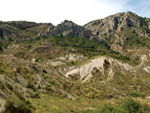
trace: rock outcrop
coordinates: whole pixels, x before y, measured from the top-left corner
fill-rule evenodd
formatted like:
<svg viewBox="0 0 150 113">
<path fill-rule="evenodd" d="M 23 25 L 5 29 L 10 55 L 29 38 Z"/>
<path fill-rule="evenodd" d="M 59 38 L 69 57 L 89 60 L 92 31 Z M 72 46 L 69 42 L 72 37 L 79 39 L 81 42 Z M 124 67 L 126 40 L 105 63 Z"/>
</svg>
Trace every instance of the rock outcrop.
<svg viewBox="0 0 150 113">
<path fill-rule="evenodd" d="M 103 56 L 92 59 L 88 62 L 83 65 L 82 65 L 67 72 L 65 75 L 67 78 L 71 79 L 75 78 L 80 80 L 81 82 L 85 82 L 89 80 L 97 74 L 97 72 L 100 76 L 101 74 L 107 77 L 107 80 L 112 80 L 114 77 L 115 76 L 119 74 L 130 75 L 134 75 L 136 79 L 136 76 L 146 75 L 147 73 L 150 74 L 150 55 L 143 54 L 137 57 L 140 62 L 138 65 L 134 66 L 130 65 L 131 64 L 121 62 L 121 61 L 114 59 L 110 57 Z"/>
<path fill-rule="evenodd" d="M 70 71 L 65 74 L 66 77 L 70 79 L 75 77 L 79 78 L 82 82 L 84 82 L 88 80 L 92 77 L 98 72 L 102 72 L 100 73 L 105 74 L 105 71 L 108 71 L 108 80 L 109 78 L 110 77 L 111 77 L 111 79 L 114 74 L 115 73 L 113 68 L 116 68 L 114 67 L 119 66 L 118 70 L 119 69 L 124 71 L 122 72 L 127 72 L 131 70 L 132 68 L 132 66 L 128 64 L 123 63 L 109 57 L 102 56 L 104 57 L 98 57 L 94 59 L 93 59 L 87 63 L 81 66 Z"/>
<path fill-rule="evenodd" d="M 7 26 L 0 26 L 0 37 L 3 37 L 8 38 L 8 36 L 12 36 L 15 35 L 13 32 L 17 31 Z"/>
<path fill-rule="evenodd" d="M 44 36 L 55 35 L 62 36 L 63 38 L 63 36 L 78 37 L 86 38 L 90 38 L 91 34 L 91 31 L 87 30 L 83 27 L 76 24 L 71 21 L 65 20 L 65 21 L 60 24 L 59 24 L 56 26 L 51 25 L 46 31 L 41 31 L 41 34 L 40 32 L 39 36 L 43 36 L 44 34 Z"/>
<path fill-rule="evenodd" d="M 141 27 L 141 22 L 139 16 L 134 13 L 130 12 L 125 12 L 127 13 L 118 13 L 114 15 L 109 16 L 103 19 L 97 20 L 90 22 L 85 25 L 84 24 L 84 28 L 88 29 L 88 30 L 92 31 L 92 34 L 95 35 L 103 34 L 113 32 L 111 31 L 116 31 L 116 30 L 120 31 L 124 28 L 126 27 L 130 27 L 134 25 L 140 27 Z"/>
<path fill-rule="evenodd" d="M 140 17 L 134 13 L 130 12 L 125 12 L 127 13 L 119 13 L 106 17 L 106 18 L 93 21 L 90 22 L 85 25 L 84 26 L 85 29 L 90 30 L 92 34 L 90 38 L 94 40 L 99 41 L 108 42 L 109 40 L 109 45 L 113 51 L 119 52 L 119 53 L 123 51 L 125 45 L 123 44 L 126 42 L 126 38 L 129 38 L 133 36 L 127 37 L 126 36 L 126 35 L 123 36 L 119 35 L 118 37 L 118 34 L 121 34 L 122 31 L 127 32 L 124 30 L 128 30 L 131 31 L 132 29 L 133 34 L 137 34 L 139 35 L 135 37 L 138 38 L 143 37 L 147 37 L 148 39 L 149 35 L 147 34 L 145 34 L 145 32 L 149 32 L 149 24 L 148 24 L 150 20 L 145 18 Z M 111 39 L 113 41 L 110 43 Z M 132 34 L 131 32 L 130 34 Z M 123 34 L 125 33 L 122 33 Z"/>
</svg>

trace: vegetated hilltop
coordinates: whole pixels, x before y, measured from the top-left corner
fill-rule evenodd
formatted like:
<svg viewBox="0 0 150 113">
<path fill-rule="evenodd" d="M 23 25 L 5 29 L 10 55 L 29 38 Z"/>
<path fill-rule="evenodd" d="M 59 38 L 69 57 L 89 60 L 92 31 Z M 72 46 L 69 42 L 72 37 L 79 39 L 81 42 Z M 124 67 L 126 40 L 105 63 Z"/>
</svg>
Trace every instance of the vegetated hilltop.
<svg viewBox="0 0 150 113">
<path fill-rule="evenodd" d="M 99 105 L 103 104 L 98 102 L 100 100 L 107 104 L 108 103 L 113 103 L 113 105 L 118 106 L 128 97 L 136 97 L 141 98 L 142 104 L 139 110 L 142 112 L 149 112 L 147 108 L 142 108 L 144 103 L 149 103 L 148 99 L 150 95 L 150 61 L 149 63 L 150 55 L 150 19 L 141 17 L 131 12 L 124 13 L 118 13 L 99 20 L 92 21 L 83 26 L 78 25 L 70 21 L 66 20 L 56 26 L 55 26 L 50 23 L 40 23 L 21 21 L 0 22 L 0 105 L 0 111 L 11 112 L 23 112 L 27 113 L 32 112 L 80 112 L 86 110 L 85 112 L 92 112 L 91 110 L 96 108 Z M 123 108 L 117 109 L 116 108 L 109 106 L 120 113 L 120 109 L 130 112 L 131 111 Z M 137 104 L 130 100 L 131 104 Z M 48 101 L 44 104 L 46 99 Z"/>
</svg>

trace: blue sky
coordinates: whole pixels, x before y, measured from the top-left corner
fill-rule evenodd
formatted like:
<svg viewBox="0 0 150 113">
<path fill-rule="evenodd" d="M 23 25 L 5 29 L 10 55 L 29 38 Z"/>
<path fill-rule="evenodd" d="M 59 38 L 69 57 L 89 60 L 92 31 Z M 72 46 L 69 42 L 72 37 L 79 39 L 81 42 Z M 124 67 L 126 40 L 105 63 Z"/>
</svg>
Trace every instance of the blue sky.
<svg viewBox="0 0 150 113">
<path fill-rule="evenodd" d="M 22 20 L 40 22 L 44 23 L 45 22 L 52 23 L 56 25 L 60 23 L 65 19 L 70 20 L 80 25 L 83 25 L 90 21 L 107 17 L 108 16 L 116 13 L 121 12 L 131 11 L 143 17 L 147 17 L 150 18 L 150 0 L 1 0 L 1 3 L 0 12 L 1 10 L 0 19 L 2 21 Z"/>
<path fill-rule="evenodd" d="M 150 0 L 127 0 L 126 6 L 128 6 L 129 10 L 130 10 L 136 13 L 141 16 L 145 17 L 149 17 L 150 19 Z M 123 8 L 123 10 L 127 11 L 128 9 L 127 8 Z"/>
</svg>

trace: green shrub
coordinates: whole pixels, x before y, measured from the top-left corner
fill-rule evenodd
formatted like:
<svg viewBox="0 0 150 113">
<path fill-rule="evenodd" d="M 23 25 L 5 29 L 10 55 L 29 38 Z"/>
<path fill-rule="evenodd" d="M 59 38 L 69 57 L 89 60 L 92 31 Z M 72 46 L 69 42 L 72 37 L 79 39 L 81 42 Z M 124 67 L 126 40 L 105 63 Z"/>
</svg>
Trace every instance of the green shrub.
<svg viewBox="0 0 150 113">
<path fill-rule="evenodd" d="M 0 73 L 4 73 L 4 71 L 0 69 Z"/>
<path fill-rule="evenodd" d="M 46 70 L 42 70 L 43 73 L 47 73 L 47 71 Z"/>
<path fill-rule="evenodd" d="M 78 63 L 72 60 L 67 63 L 71 65 L 76 65 Z"/>
<path fill-rule="evenodd" d="M 150 111 L 150 106 L 148 104 L 144 104 L 142 107 L 142 110 L 146 112 L 144 113 L 149 113 Z"/>
<path fill-rule="evenodd" d="M 111 105 L 107 105 L 101 106 L 94 110 L 88 110 L 82 112 L 84 113 L 150 113 L 150 106 L 146 104 L 144 105 L 141 104 L 132 100 L 133 99 L 128 99 L 122 106 L 116 107 L 115 107 Z"/>
<path fill-rule="evenodd" d="M 46 78 L 46 81 L 50 83 L 51 85 L 55 85 L 56 84 L 55 81 L 49 78 Z"/>
<path fill-rule="evenodd" d="M 19 90 L 13 89 L 13 91 L 17 96 L 19 98 L 24 101 L 25 101 L 25 99 L 23 95 L 24 94 L 22 94 L 19 92 L 17 91 Z"/>
<path fill-rule="evenodd" d="M 147 27 L 148 25 L 148 21 L 147 23 L 146 18 L 140 17 L 141 25 L 142 27 L 145 26 Z"/>
<path fill-rule="evenodd" d="M 13 103 L 14 102 L 8 101 L 7 101 L 5 105 L 5 112 L 3 113 L 31 113 L 31 110 L 29 108 L 22 104 L 18 106 Z"/>
<path fill-rule="evenodd" d="M 7 88 L 11 90 L 12 91 L 13 90 L 13 86 L 9 84 L 7 84 Z"/>
<path fill-rule="evenodd" d="M 91 110 L 83 111 L 83 113 L 128 113 L 125 109 L 121 108 L 116 108 L 110 105 L 105 105 L 100 107 L 99 107 L 95 110 Z"/>
<path fill-rule="evenodd" d="M 140 97 L 140 94 L 135 92 L 133 92 L 129 94 L 131 95 L 129 96 L 136 97 Z"/>
<path fill-rule="evenodd" d="M 36 57 L 35 62 L 38 62 L 39 60 L 39 58 L 37 58 Z"/>
<path fill-rule="evenodd" d="M 48 59 L 54 59 L 54 57 L 48 56 Z"/>
<path fill-rule="evenodd" d="M 128 99 L 123 106 L 123 108 L 129 112 L 130 113 L 143 113 L 140 111 L 141 107 L 140 103 L 136 102 L 131 99 Z"/>
<path fill-rule="evenodd" d="M 29 82 L 27 86 L 27 88 L 33 89 L 34 91 L 35 88 L 33 84 Z"/>
</svg>

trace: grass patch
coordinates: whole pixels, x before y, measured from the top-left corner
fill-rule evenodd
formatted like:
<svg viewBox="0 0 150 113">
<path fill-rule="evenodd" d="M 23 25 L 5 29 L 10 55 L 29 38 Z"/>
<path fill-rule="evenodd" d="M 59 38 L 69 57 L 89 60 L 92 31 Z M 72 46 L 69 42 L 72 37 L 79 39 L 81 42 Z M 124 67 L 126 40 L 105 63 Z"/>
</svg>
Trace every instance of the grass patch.
<svg viewBox="0 0 150 113">
<path fill-rule="evenodd" d="M 102 103 L 104 102 L 97 100 L 99 99 L 95 100 L 84 98 L 81 97 L 79 100 L 79 98 L 76 100 L 71 100 L 66 98 L 62 98 L 54 96 L 52 96 L 44 94 L 40 94 L 41 99 L 32 98 L 28 98 L 28 99 L 32 104 L 35 109 L 35 111 L 33 108 L 33 112 L 40 113 L 66 113 L 75 112 L 79 113 L 87 109 L 95 109 L 97 105 Z"/>
<path fill-rule="evenodd" d="M 104 105 L 99 107 L 98 106 L 96 110 L 88 110 L 81 112 L 84 113 L 149 113 L 150 111 L 150 106 L 146 105 L 147 104 L 143 105 L 142 104 L 131 99 L 127 99 L 129 100 L 125 101 L 123 105 L 119 107 L 116 107 L 112 105 Z"/>
</svg>

